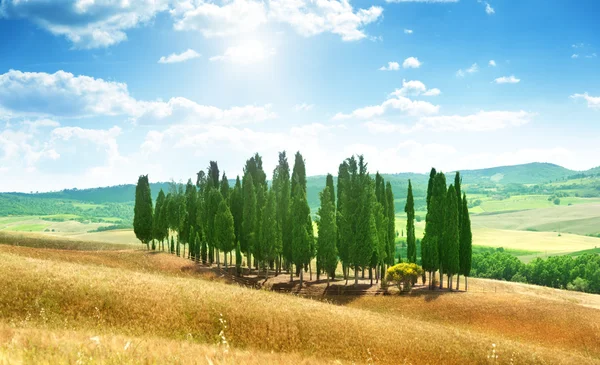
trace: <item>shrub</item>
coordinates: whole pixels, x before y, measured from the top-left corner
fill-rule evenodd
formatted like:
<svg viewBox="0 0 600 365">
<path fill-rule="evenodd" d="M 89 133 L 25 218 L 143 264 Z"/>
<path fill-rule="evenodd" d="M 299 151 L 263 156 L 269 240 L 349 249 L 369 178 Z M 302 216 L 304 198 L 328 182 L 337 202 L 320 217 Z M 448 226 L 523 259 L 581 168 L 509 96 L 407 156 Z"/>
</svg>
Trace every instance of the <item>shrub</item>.
<svg viewBox="0 0 600 365">
<path fill-rule="evenodd" d="M 415 281 L 416 282 L 417 278 L 423 274 L 423 269 L 416 264 L 412 263 L 401 263 L 391 267 L 387 271 L 386 281 L 391 282 L 395 282 L 398 287 L 401 291 L 409 291 Z"/>
<path fill-rule="evenodd" d="M 587 292 L 589 289 L 589 282 L 581 277 L 577 277 L 573 282 L 567 284 L 567 289 L 576 291 Z"/>
</svg>

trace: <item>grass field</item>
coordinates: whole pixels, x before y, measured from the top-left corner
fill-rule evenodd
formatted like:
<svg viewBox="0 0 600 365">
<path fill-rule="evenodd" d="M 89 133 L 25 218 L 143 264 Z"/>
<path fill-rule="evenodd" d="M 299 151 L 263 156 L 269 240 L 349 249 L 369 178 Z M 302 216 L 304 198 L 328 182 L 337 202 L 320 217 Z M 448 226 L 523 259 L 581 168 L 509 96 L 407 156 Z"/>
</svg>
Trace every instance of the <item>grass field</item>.
<svg viewBox="0 0 600 365">
<path fill-rule="evenodd" d="M 6 231 L 27 232 L 44 232 L 60 234 L 82 234 L 111 224 L 113 223 L 95 223 L 87 222 L 83 223 L 75 220 L 80 216 L 69 214 L 56 214 L 58 215 L 38 216 L 22 216 L 0 217 L 0 230 Z M 102 218 L 108 222 L 116 222 L 121 220 L 118 218 Z M 51 221 L 53 219 L 62 221 Z"/>
<path fill-rule="evenodd" d="M 579 205 L 552 207 L 548 208 L 522 211 L 504 213 L 500 214 L 474 215 L 471 218 L 473 228 L 489 228 L 515 230 L 548 231 L 561 232 L 585 235 L 600 233 L 600 204 L 581 204 Z"/>
<path fill-rule="evenodd" d="M 591 364 L 600 362 L 600 296 L 487 280 L 469 279 L 470 291 L 466 293 L 430 293 L 401 296 L 338 297 L 331 300 L 317 301 L 289 295 L 239 287 L 199 275 L 191 262 L 171 255 L 140 250 L 102 250 L 114 246 L 93 242 L 86 243 L 101 250 L 81 251 L 68 240 L 57 239 L 54 243 L 45 236 L 26 247 L 15 245 L 17 234 L 5 234 L 4 241 L 12 245 L 0 244 L 0 274 L 3 279 L 3 289 L 0 293 L 0 363 L 218 363 L 279 364 L 296 363 L 313 364 L 356 363 L 533 364 L 542 363 Z M 499 356 L 491 363 L 488 357 L 494 351 Z M 51 244 L 55 249 L 41 248 Z"/>
</svg>

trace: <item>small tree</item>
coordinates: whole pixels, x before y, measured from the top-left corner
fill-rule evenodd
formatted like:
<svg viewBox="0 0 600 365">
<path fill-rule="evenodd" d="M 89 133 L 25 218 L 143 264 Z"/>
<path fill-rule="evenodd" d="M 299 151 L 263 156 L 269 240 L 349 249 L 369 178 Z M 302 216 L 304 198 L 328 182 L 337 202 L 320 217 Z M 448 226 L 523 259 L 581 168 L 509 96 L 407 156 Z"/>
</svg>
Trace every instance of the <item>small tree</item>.
<svg viewBox="0 0 600 365">
<path fill-rule="evenodd" d="M 415 263 L 401 263 L 391 267 L 387 271 L 387 282 L 395 282 L 401 292 L 403 291 L 408 292 L 412 287 L 413 283 L 417 281 L 417 278 L 423 274 L 423 269 Z"/>
<path fill-rule="evenodd" d="M 409 180 L 407 197 L 407 201 L 405 207 L 405 211 L 407 215 L 407 224 L 406 228 L 407 236 L 407 261 L 412 263 L 416 263 L 416 243 L 415 234 L 414 217 L 415 219 L 414 201 L 411 181 Z"/>
</svg>

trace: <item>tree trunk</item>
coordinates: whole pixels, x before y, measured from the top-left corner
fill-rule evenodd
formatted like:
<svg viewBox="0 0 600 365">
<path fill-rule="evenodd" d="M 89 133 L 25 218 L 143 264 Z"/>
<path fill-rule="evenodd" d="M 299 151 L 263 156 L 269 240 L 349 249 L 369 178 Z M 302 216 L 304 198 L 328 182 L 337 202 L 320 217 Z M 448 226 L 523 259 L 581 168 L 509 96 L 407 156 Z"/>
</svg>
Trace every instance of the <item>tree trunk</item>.
<svg viewBox="0 0 600 365">
<path fill-rule="evenodd" d="M 465 291 L 469 290 L 468 289 L 468 276 L 465 275 Z"/>
<path fill-rule="evenodd" d="M 356 287 L 358 284 L 358 271 L 359 271 L 357 266 L 356 265 L 354 270 L 355 276 L 355 282 L 354 286 Z M 363 272 L 364 274 L 364 271 Z"/>
<path fill-rule="evenodd" d="M 330 278 L 329 280 L 329 275 L 327 275 L 327 287 L 329 287 L 329 282 Z"/>
<path fill-rule="evenodd" d="M 251 254 L 249 253 L 247 253 L 247 259 L 248 271 L 248 275 L 250 275 L 251 271 Z"/>
<path fill-rule="evenodd" d="M 268 274 L 269 266 L 267 265 L 265 265 L 265 282 L 268 278 Z"/>
<path fill-rule="evenodd" d="M 373 274 L 372 269 L 370 266 L 369 271 L 370 284 L 372 287 L 373 283 Z"/>
<path fill-rule="evenodd" d="M 460 275 L 461 274 L 457 274 L 457 277 L 456 290 L 459 291 Z"/>
<path fill-rule="evenodd" d="M 443 289 L 443 275 L 442 266 L 440 266 L 440 271 L 439 269 L 440 277 L 440 282 L 439 289 Z"/>
<path fill-rule="evenodd" d="M 303 270 L 300 270 L 300 276 L 299 274 L 300 282 L 300 288 L 302 288 L 303 282 Z"/>
<path fill-rule="evenodd" d="M 232 266 L 233 266 L 232 261 L 233 254 L 230 252 L 230 258 L 229 265 Z"/>
<path fill-rule="evenodd" d="M 366 269 L 362 268 L 362 277 L 360 278 L 364 279 L 365 277 L 365 270 Z"/>
<path fill-rule="evenodd" d="M 316 273 L 316 277 L 317 283 L 320 279 L 321 270 L 318 267 Z"/>
<path fill-rule="evenodd" d="M 215 249 L 215 250 L 217 265 L 218 270 L 220 270 L 220 257 L 218 249 Z"/>
<path fill-rule="evenodd" d="M 290 283 L 293 283 L 293 264 L 290 263 L 289 266 L 290 279 Z"/>
<path fill-rule="evenodd" d="M 309 262 L 309 267 L 310 277 L 310 281 L 312 281 L 312 262 Z"/>
<path fill-rule="evenodd" d="M 451 284 L 452 283 L 451 279 L 451 275 L 449 273 L 447 276 L 447 288 L 451 289 L 450 290 L 452 289 Z"/>
<path fill-rule="evenodd" d="M 224 252 L 224 260 L 225 270 L 228 271 L 227 253 L 228 252 Z"/>
</svg>

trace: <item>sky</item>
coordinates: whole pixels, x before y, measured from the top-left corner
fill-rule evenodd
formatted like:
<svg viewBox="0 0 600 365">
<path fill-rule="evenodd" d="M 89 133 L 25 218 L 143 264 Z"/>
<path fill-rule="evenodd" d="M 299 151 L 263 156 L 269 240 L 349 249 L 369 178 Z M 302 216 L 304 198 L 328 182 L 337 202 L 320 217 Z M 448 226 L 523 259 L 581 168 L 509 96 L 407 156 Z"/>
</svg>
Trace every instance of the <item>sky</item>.
<svg viewBox="0 0 600 365">
<path fill-rule="evenodd" d="M 593 0 L 563 1 L 531 0 L 386 0 L 376 1 L 320 0 L 28 0 L 0 0 L 0 191 L 46 191 L 136 183 L 138 175 L 149 174 L 150 181 L 186 181 L 215 159 L 230 179 L 241 173 L 246 160 L 257 151 L 263 156 L 264 169 L 270 175 L 281 151 L 286 150 L 292 165 L 295 151 L 303 153 L 308 175 L 336 174 L 340 162 L 353 154 L 363 154 L 372 173 L 427 172 L 433 166 L 445 172 L 533 162 L 550 162 L 580 171 L 600 165 L 600 21 L 600 2 Z"/>
</svg>

